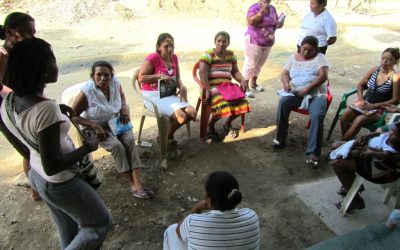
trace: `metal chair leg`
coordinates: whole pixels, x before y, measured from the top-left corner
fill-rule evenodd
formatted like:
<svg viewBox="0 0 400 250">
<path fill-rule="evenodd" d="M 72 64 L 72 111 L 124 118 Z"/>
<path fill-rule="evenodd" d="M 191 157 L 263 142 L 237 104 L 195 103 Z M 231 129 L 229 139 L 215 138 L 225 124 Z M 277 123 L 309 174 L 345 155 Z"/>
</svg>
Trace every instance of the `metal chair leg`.
<svg viewBox="0 0 400 250">
<path fill-rule="evenodd" d="M 337 122 L 339 119 L 341 110 L 340 106 L 339 106 L 337 111 L 333 120 L 326 139 L 328 142 L 332 134 Z"/>
</svg>

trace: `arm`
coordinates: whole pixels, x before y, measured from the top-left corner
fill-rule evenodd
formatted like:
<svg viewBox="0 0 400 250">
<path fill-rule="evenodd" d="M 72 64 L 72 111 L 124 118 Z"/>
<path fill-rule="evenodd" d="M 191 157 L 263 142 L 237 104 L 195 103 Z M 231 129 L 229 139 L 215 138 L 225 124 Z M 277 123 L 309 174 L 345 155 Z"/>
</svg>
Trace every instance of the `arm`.
<svg viewBox="0 0 400 250">
<path fill-rule="evenodd" d="M 6 70 L 7 69 L 8 55 L 7 51 L 2 47 L 0 47 L 0 83 L 2 83 L 4 79 Z"/>
<path fill-rule="evenodd" d="M 304 88 L 299 91 L 297 95 L 302 96 L 306 95 L 307 94 L 314 89 L 317 88 L 328 79 L 328 73 L 329 67 L 327 66 L 322 66 L 318 71 L 317 77 L 309 84 Z"/>
<path fill-rule="evenodd" d="M 360 106 L 360 107 L 364 106 L 365 102 L 363 98 L 363 94 L 364 90 L 367 86 L 367 83 L 373 73 L 376 71 L 377 67 L 376 68 L 375 66 L 370 69 L 358 83 L 356 88 L 357 90 L 357 95 L 358 99 L 356 103 L 355 104 L 356 106 Z"/>
<path fill-rule="evenodd" d="M 335 36 L 333 37 L 329 37 L 327 41 L 328 46 L 329 45 L 333 45 L 337 40 L 337 37 Z"/>
<path fill-rule="evenodd" d="M 180 70 L 178 62 L 176 65 L 176 80 L 177 86 L 179 89 L 179 93 L 181 101 L 187 102 L 187 89 L 185 85 L 183 85 L 183 83 L 180 77 Z"/>
<path fill-rule="evenodd" d="M 245 80 L 243 76 L 239 70 L 237 64 L 238 63 L 233 63 L 232 66 L 232 71 L 231 73 L 234 79 L 238 82 L 239 82 L 242 90 L 244 93 L 248 88 L 248 84 Z"/>
<path fill-rule="evenodd" d="M 200 81 L 204 84 L 205 88 L 206 99 L 205 100 L 206 104 L 210 104 L 211 102 L 211 97 L 208 80 L 208 73 L 209 65 L 203 62 L 200 62 L 199 67 L 199 73 Z"/>
<path fill-rule="evenodd" d="M 212 208 L 209 205 L 209 204 L 206 199 L 202 199 L 191 209 L 191 213 L 200 213 L 205 210 L 209 210 Z M 179 238 L 182 240 L 182 237 L 180 233 L 180 228 L 184 220 L 183 218 L 178 224 L 176 230 L 176 232 Z"/>
<path fill-rule="evenodd" d="M 98 124 L 80 116 L 81 113 L 85 111 L 88 107 L 88 103 L 87 99 L 85 95 L 81 90 L 75 99 L 72 108 L 77 116 L 73 117 L 72 121 L 85 127 L 93 129 L 96 131 L 97 137 L 100 141 L 102 141 L 106 139 L 106 134 L 104 130 L 101 125 Z"/>
<path fill-rule="evenodd" d="M 126 100 L 125 95 L 122 89 L 122 85 L 121 84 L 119 90 L 120 92 L 121 100 L 120 117 L 121 123 L 125 124 L 129 122 L 130 120 L 129 116 L 131 115 L 128 112 L 127 104 Z"/>
<path fill-rule="evenodd" d="M 283 87 L 286 92 L 290 92 L 292 90 L 292 86 L 290 82 L 291 82 L 290 73 L 287 69 L 284 69 L 281 75 L 281 81 L 283 85 Z"/>
<path fill-rule="evenodd" d="M 268 6 L 264 3 L 261 3 L 261 6 L 259 11 L 255 14 L 247 16 L 247 19 L 248 25 L 254 26 L 259 24 L 262 20 L 263 15 L 267 12 L 267 10 Z"/>
<path fill-rule="evenodd" d="M 398 76 L 395 74 L 393 75 L 392 92 L 392 97 L 390 100 L 383 102 L 371 104 L 367 104 L 366 107 L 366 109 L 375 109 L 385 105 L 392 104 L 398 104 L 399 98 L 399 84 L 400 84 Z"/>
<path fill-rule="evenodd" d="M 86 138 L 84 145 L 73 151 L 69 153 L 64 154 L 61 150 L 60 143 L 60 127 L 61 121 L 53 124 L 39 132 L 39 150 L 41 158 L 44 171 L 47 175 L 51 176 L 60 172 L 64 170 L 69 169 L 77 162 L 81 159 L 87 154 L 97 149 L 97 140 L 94 138 Z"/>
<path fill-rule="evenodd" d="M 170 77 L 166 75 L 162 74 L 154 74 L 153 72 L 154 68 L 152 64 L 149 61 L 145 60 L 141 66 L 140 69 L 138 76 L 138 79 L 139 83 L 143 83 L 145 82 L 152 83 L 156 83 L 161 79 L 168 80 Z"/>
</svg>

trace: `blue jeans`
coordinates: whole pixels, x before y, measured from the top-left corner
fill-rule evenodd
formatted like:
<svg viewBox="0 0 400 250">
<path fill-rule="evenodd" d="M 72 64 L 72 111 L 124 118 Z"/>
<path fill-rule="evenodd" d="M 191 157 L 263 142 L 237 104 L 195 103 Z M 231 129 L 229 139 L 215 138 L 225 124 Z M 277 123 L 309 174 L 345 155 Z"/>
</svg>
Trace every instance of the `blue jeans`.
<svg viewBox="0 0 400 250">
<path fill-rule="evenodd" d="M 61 244 L 61 248 L 70 250 L 75 249 L 99 249 L 103 242 L 111 226 L 112 222 L 111 216 L 104 202 L 95 190 L 84 181 L 77 176 L 65 182 L 59 183 L 55 183 L 49 182 L 44 179 L 34 170 L 30 168 L 29 175 L 29 179 L 31 184 L 38 192 L 50 210 L 57 227 Z"/>
<path fill-rule="evenodd" d="M 322 95 L 314 97 L 310 100 L 309 108 L 308 110 L 310 115 L 311 125 L 308 135 L 308 140 L 306 152 L 306 156 L 313 154 L 319 157 L 321 155 L 321 151 L 323 136 L 323 124 L 326 113 L 327 105 L 327 100 L 325 95 Z M 290 113 L 293 109 L 297 108 L 301 105 L 303 98 L 298 96 L 285 96 L 280 98 L 280 99 L 277 111 L 277 123 L 277 133 L 276 138 L 279 142 L 284 143 L 286 139 L 288 134 L 289 118 Z"/>
</svg>

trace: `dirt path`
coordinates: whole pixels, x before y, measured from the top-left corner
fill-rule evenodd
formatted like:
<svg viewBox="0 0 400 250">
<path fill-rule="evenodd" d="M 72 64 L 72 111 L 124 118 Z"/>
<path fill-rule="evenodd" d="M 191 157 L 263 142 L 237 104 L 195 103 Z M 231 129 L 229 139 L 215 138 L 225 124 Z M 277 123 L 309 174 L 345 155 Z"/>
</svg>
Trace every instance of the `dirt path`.
<svg viewBox="0 0 400 250">
<path fill-rule="evenodd" d="M 171 160 L 167 172 L 157 168 L 158 156 L 155 121 L 151 119 L 146 120 L 143 137 L 154 144 L 153 148 L 139 149 L 144 164 L 151 167 L 143 173 L 143 180 L 151 187 L 157 190 L 155 198 L 150 201 L 134 200 L 129 192 L 126 183 L 117 173 L 111 157 L 102 150 L 96 152 L 97 164 L 104 174 L 104 182 L 100 192 L 113 216 L 114 226 L 105 243 L 104 249 L 161 249 L 163 232 L 168 225 L 178 221 L 202 195 L 201 181 L 207 173 L 216 170 L 228 170 L 238 178 L 244 197 L 241 207 L 252 207 L 261 219 L 262 249 L 302 249 L 335 235 L 292 192 L 292 185 L 333 176 L 325 161 L 319 169 L 311 170 L 303 164 L 306 141 L 306 117 L 292 114 L 288 147 L 281 151 L 273 151 L 271 144 L 275 131 L 275 111 L 278 98 L 275 93 L 280 87 L 278 80 L 283 64 L 294 48 L 297 35 L 297 27 L 292 24 L 277 32 L 277 43 L 274 47 L 260 78 L 267 90 L 250 101 L 254 111 L 246 116 L 246 132 L 236 139 L 226 138 L 223 143 L 209 143 L 198 140 L 199 122 L 192 123 L 192 139 L 188 140 L 184 128 L 177 132 L 183 153 L 179 160 Z M 166 30 L 175 36 L 176 52 L 179 56 L 183 81 L 189 87 L 190 101 L 195 106 L 198 94 L 197 87 L 191 78 L 191 70 L 201 50 L 211 47 L 214 34 L 222 28 L 230 32 L 232 41 L 230 48 L 235 50 L 242 63 L 242 37 L 245 27 L 227 19 L 212 18 L 207 19 L 180 14 L 138 19 L 133 22 L 113 22 L 99 18 L 68 27 L 61 27 L 38 22 L 39 35 L 52 43 L 55 49 L 62 73 L 57 84 L 48 86 L 46 94 L 58 100 L 62 89 L 70 85 L 87 79 L 89 66 L 99 55 L 113 62 L 121 78 L 131 106 L 136 136 L 139 120 L 138 109 L 141 104 L 133 100 L 128 77 L 131 69 L 139 66 L 144 55 L 153 51 L 157 34 Z M 391 18 L 373 17 L 351 14 L 346 15 L 344 10 L 338 9 L 334 13 L 339 23 L 339 41 L 328 50 L 328 58 L 331 64 L 330 78 L 334 99 L 325 122 L 325 132 L 327 132 L 342 93 L 353 87 L 367 69 L 377 63 L 381 52 L 384 48 L 397 45 L 400 39 L 399 26 L 386 26 Z M 0 249 L 58 249 L 57 234 L 46 207 L 40 202 L 32 202 L 26 189 L 14 186 L 14 179 L 20 173 L 19 158 L 2 138 L 0 144 L 0 194 L 2 198 L 0 204 Z M 332 137 L 338 138 L 338 130 Z M 192 30 L 189 34 L 181 31 Z M 222 132 L 222 127 L 216 128 Z"/>
</svg>

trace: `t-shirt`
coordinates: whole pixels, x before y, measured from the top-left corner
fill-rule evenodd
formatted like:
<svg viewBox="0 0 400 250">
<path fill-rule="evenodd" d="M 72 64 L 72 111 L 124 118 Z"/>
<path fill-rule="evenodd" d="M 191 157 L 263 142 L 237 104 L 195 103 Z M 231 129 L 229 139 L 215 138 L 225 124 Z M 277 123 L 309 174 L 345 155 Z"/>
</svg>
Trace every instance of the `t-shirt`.
<svg viewBox="0 0 400 250">
<path fill-rule="evenodd" d="M 304 37 L 311 35 L 315 36 L 319 42 L 319 47 L 327 46 L 327 37 L 333 37 L 337 36 L 337 30 L 336 23 L 334 19 L 328 11 L 329 10 L 325 10 L 317 16 L 311 11 L 305 16 L 301 24 L 300 28 L 300 32 L 297 44 L 300 45 Z"/>
<path fill-rule="evenodd" d="M 275 31 L 277 27 L 278 22 L 278 18 L 276 10 L 274 6 L 269 5 L 269 12 L 262 16 L 262 20 L 259 24 L 255 25 L 248 25 L 248 28 L 245 34 L 250 36 L 250 43 L 262 47 L 270 47 L 274 45 L 275 41 Z M 255 15 L 259 12 L 261 7 L 259 1 L 250 7 L 247 13 L 247 17 Z"/>
<path fill-rule="evenodd" d="M 161 74 L 166 75 L 170 77 L 176 77 L 177 70 L 178 64 L 178 59 L 176 54 L 172 54 L 171 59 L 172 65 L 172 69 L 167 69 L 163 60 L 160 54 L 156 52 L 151 54 L 150 54 L 144 59 L 147 60 L 153 67 L 153 72 L 150 74 Z M 158 89 L 158 83 L 156 82 L 154 83 L 142 83 L 142 90 L 149 91 L 157 91 Z"/>
<path fill-rule="evenodd" d="M 14 110 L 14 116 L 18 127 L 25 135 L 28 138 L 37 145 L 39 144 L 39 134 L 41 131 L 54 124 L 60 123 L 60 145 L 62 153 L 67 153 L 73 151 L 75 149 L 72 139 L 67 135 L 71 124 L 69 118 L 62 114 L 58 105 L 54 100 L 45 100 L 32 106 L 18 114 Z M 52 182 L 65 182 L 76 175 L 71 170 L 65 170 L 51 176 L 49 176 L 45 173 L 42 165 L 40 153 L 33 148 L 25 141 L 9 119 L 5 106 L 6 106 L 4 101 L 1 106 L 1 115 L 6 126 L 15 136 L 29 148 L 30 152 L 30 166 L 47 181 Z"/>
<path fill-rule="evenodd" d="M 110 102 L 106 97 L 102 91 L 97 86 L 92 79 L 88 80 L 84 86 L 82 87 L 82 91 L 85 95 L 87 99 L 88 103 L 88 108 L 81 115 L 86 118 L 103 126 L 108 126 L 107 121 L 114 117 L 114 116 L 120 112 L 122 101 L 121 103 L 120 83 L 117 78 L 113 77 L 109 84 L 110 98 Z"/>
<path fill-rule="evenodd" d="M 205 249 L 209 250 L 214 249 L 230 249 L 234 250 L 259 249 L 260 237 L 260 233 L 259 220 L 257 214 L 252 210 L 248 208 L 244 208 L 242 209 L 236 209 L 225 211 L 213 210 L 207 213 L 199 214 L 192 214 L 186 217 L 180 227 L 180 233 L 183 241 L 188 244 L 188 249 Z"/>
<path fill-rule="evenodd" d="M 291 80 L 291 82 L 295 90 L 299 90 L 310 84 L 317 76 L 320 68 L 326 66 L 330 66 L 324 54 L 319 53 L 313 60 L 305 61 L 296 61 L 294 53 L 289 58 L 284 67 L 289 73 Z M 314 91 L 317 93 L 309 93 L 310 95 L 321 94 L 326 93 L 326 87 L 327 86 L 323 85 Z"/>
<path fill-rule="evenodd" d="M 232 75 L 231 73 L 234 65 L 237 64 L 237 60 L 236 56 L 233 51 L 229 50 L 226 51 L 226 54 L 224 59 L 219 58 L 216 54 L 212 48 L 203 53 L 200 58 L 200 62 L 204 62 L 209 66 L 208 73 L 208 83 L 211 87 L 211 85 L 217 85 L 226 82 L 232 82 Z"/>
</svg>

